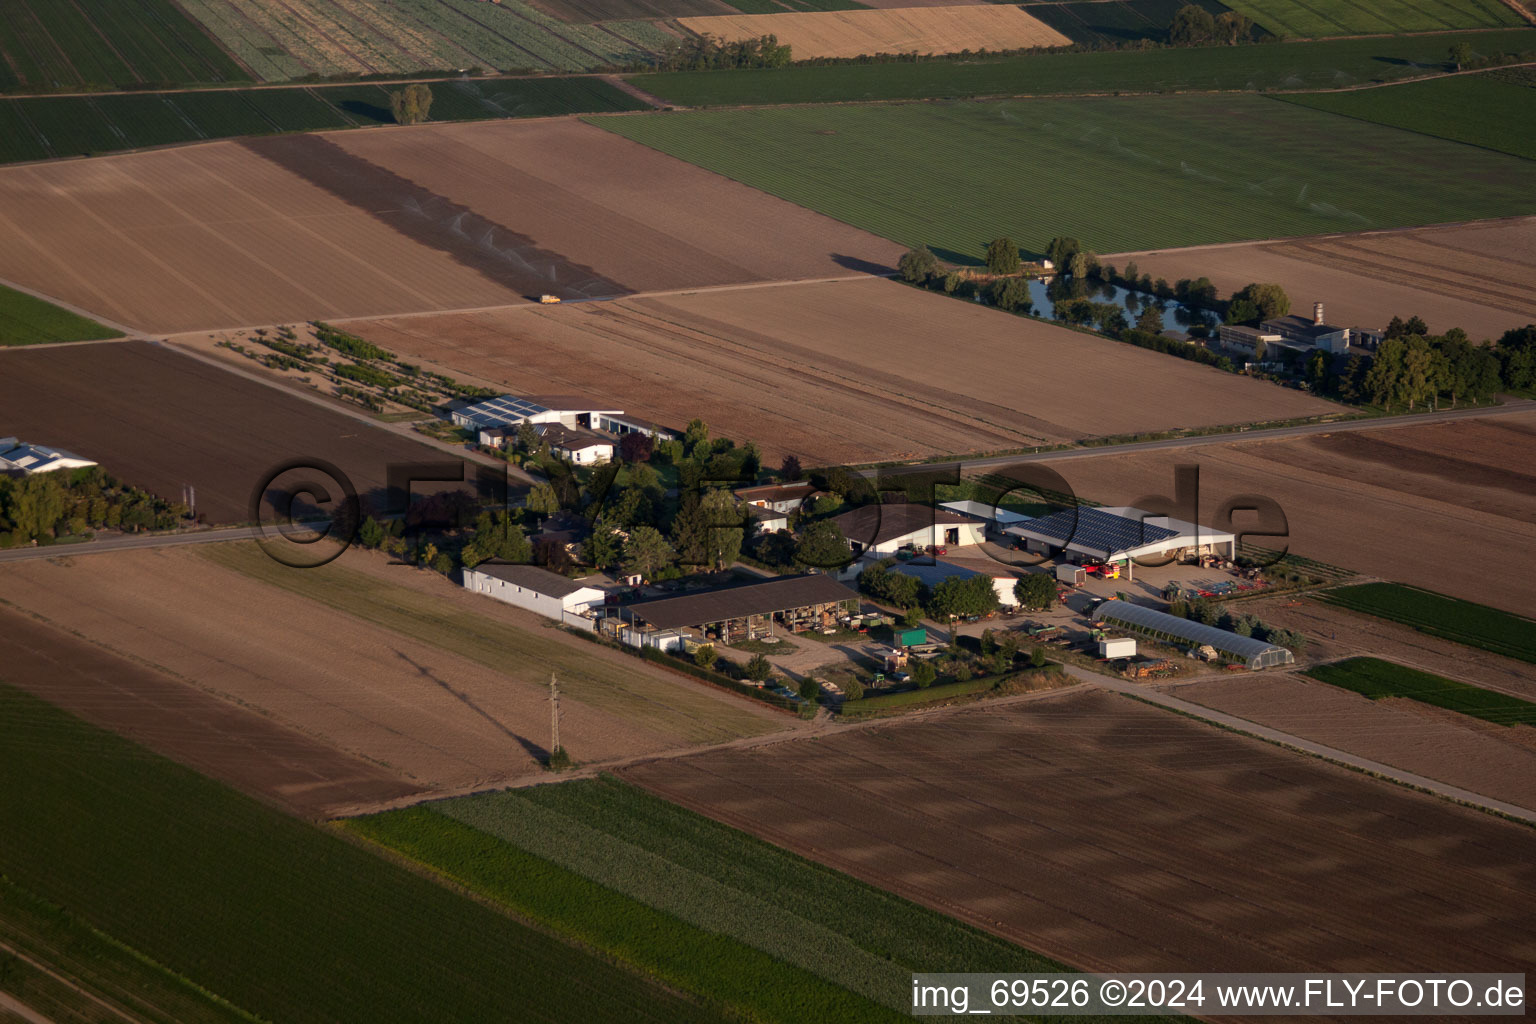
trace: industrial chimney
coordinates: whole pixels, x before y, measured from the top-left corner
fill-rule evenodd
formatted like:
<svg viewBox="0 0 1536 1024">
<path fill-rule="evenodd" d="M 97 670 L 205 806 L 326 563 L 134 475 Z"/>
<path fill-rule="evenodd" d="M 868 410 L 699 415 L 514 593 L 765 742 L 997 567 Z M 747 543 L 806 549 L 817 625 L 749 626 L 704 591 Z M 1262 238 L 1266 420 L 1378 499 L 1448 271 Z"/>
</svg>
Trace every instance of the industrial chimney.
<svg viewBox="0 0 1536 1024">
<path fill-rule="evenodd" d="M 1324 324 L 1324 304 L 1321 302 L 1314 302 L 1314 324 L 1320 326 Z"/>
</svg>

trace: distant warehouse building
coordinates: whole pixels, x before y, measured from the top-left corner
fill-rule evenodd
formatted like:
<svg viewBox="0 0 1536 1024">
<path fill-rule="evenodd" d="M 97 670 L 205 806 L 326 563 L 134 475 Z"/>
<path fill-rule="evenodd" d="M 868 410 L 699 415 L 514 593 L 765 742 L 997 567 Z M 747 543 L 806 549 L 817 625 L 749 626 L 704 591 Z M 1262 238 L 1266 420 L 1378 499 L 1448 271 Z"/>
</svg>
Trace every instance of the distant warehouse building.
<svg viewBox="0 0 1536 1024">
<path fill-rule="evenodd" d="M 605 591 L 582 580 L 573 580 L 532 565 L 500 563 L 484 563 L 472 569 L 464 569 L 463 584 L 465 588 L 545 616 L 560 622 L 592 628 L 591 620 L 581 614 L 594 605 L 601 605 L 605 599 Z"/>
<path fill-rule="evenodd" d="M 920 549 L 932 546 L 952 547 L 978 545 L 984 542 L 986 526 L 983 520 L 920 504 L 901 502 L 863 506 L 837 516 L 833 519 L 852 546 L 854 556 L 892 554 L 905 547 Z"/>
<path fill-rule="evenodd" d="M 25 476 L 65 469 L 75 469 L 96 466 L 96 462 L 81 457 L 63 449 L 39 444 L 25 444 L 15 437 L 0 438 L 0 475 Z"/>
<path fill-rule="evenodd" d="M 1195 647 L 1208 645 L 1228 660 L 1245 664 L 1252 670 L 1294 664 L 1294 655 L 1286 648 L 1129 602 L 1115 600 L 1102 603 L 1094 612 L 1095 619 L 1129 632 L 1135 632 L 1161 642 L 1185 644 Z"/>
<path fill-rule="evenodd" d="M 1134 507 L 1099 508 L 1082 506 L 1005 527 L 1004 533 L 1020 539 L 1025 550 L 1075 561 L 1094 560 L 1104 563 L 1124 563 L 1129 569 L 1133 559 L 1181 561 L 1208 554 L 1230 559 L 1235 556 L 1236 535 L 1165 516 L 1156 516 Z"/>
</svg>

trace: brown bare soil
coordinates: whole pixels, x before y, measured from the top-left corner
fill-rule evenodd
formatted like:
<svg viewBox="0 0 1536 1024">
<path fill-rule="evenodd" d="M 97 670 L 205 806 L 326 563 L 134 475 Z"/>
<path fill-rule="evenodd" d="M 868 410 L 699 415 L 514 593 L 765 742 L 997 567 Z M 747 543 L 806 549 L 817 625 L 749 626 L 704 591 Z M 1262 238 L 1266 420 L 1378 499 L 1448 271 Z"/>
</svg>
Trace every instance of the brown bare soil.
<svg viewBox="0 0 1536 1024">
<path fill-rule="evenodd" d="M 221 563 L 228 554 L 164 548 L 102 556 L 16 562 L 0 571 L 5 603 L 118 657 L 148 668 L 198 699 L 221 699 L 303 735 L 312 743 L 364 761 L 420 791 L 465 790 L 535 771 L 549 744 L 548 678 L 555 668 L 568 680 L 562 703 L 562 741 L 579 759 L 593 761 L 676 749 L 704 738 L 727 738 L 779 728 L 783 721 L 733 698 L 676 680 L 629 658 L 528 622 L 505 648 L 505 664 L 495 669 L 453 649 L 454 635 L 430 644 L 371 621 L 369 615 L 399 598 L 390 588 L 423 584 L 416 569 L 386 567 L 381 557 L 353 551 L 328 570 L 273 569 L 300 577 L 329 570 L 369 574 L 347 576 L 353 608 L 342 609 L 305 595 L 306 578 L 290 590 Z M 501 605 L 481 598 L 472 608 L 438 576 L 440 590 L 423 599 L 472 626 L 483 612 L 495 616 Z M 638 684 L 649 688 L 649 699 L 633 709 L 617 702 Z M 262 570 L 265 556 L 241 544 L 235 561 Z M 579 682 L 595 693 L 589 700 L 576 697 Z M 124 676 L 119 685 L 132 689 L 136 678 Z"/>
<path fill-rule="evenodd" d="M 1528 923 L 1536 907 L 1536 832 L 1111 694 L 1089 690 L 817 739 L 650 762 L 624 771 L 624 776 L 666 797 L 863 879 L 1081 967 L 1106 970 L 1524 970 L 1536 953 Z"/>
<path fill-rule="evenodd" d="M 1232 606 L 1235 611 L 1256 615 L 1266 623 L 1302 632 L 1309 638 L 1306 660 L 1321 662 L 1366 655 L 1536 700 L 1536 665 L 1504 657 L 1419 632 L 1407 626 L 1355 612 L 1317 600 L 1284 596 L 1242 601 Z"/>
<path fill-rule="evenodd" d="M 632 412 L 677 427 L 700 415 L 720 434 L 757 441 L 773 457 L 791 451 L 814 463 L 855 462 L 1046 445 L 1093 436 L 1327 414 L 1340 408 L 1310 396 L 1100 338 L 974 306 L 879 279 L 722 290 L 547 308 L 525 307 L 468 314 L 399 318 L 351 323 L 349 329 L 393 350 L 528 394 L 572 392 L 600 395 Z"/>
<path fill-rule="evenodd" d="M 210 330 L 289 321 L 507 305 L 550 293 L 572 298 L 749 281 L 826 277 L 893 265 L 902 250 L 888 242 L 576 120 L 415 127 L 267 138 L 0 170 L 0 276 L 147 332 Z"/>
<path fill-rule="evenodd" d="M 693 32 L 731 41 L 775 35 L 780 43 L 790 45 L 795 59 L 852 57 L 880 53 L 942 54 L 970 50 L 997 50 L 1066 45 L 1072 40 L 1017 7 L 984 5 L 891 8 L 868 10 L 800 12 L 679 18 L 680 25 Z"/>
<path fill-rule="evenodd" d="M 211 523 L 249 522 L 251 492 L 280 464 L 297 458 L 326 460 L 343 470 L 363 498 L 377 501 L 383 494 L 389 464 L 452 459 L 441 451 L 279 389 L 265 386 L 155 343 L 125 342 L 48 348 L 0 350 L 0 404 L 5 432 L 66 448 L 100 463 L 109 474 L 172 500 L 179 500 L 186 484 L 196 487 L 197 509 Z"/>
<path fill-rule="evenodd" d="M 1292 552 L 1362 572 L 1526 614 L 1536 601 L 1536 581 L 1525 553 L 1536 549 L 1536 531 L 1526 479 L 1518 468 L 1536 464 L 1536 413 L 1518 413 L 1497 418 L 1372 430 L 1366 442 L 1315 436 L 1263 443 L 1212 444 L 1193 449 L 1069 460 L 1053 463 L 1079 496 L 1108 504 L 1135 504 L 1145 495 L 1172 494 L 1174 466 L 1188 463 L 1200 467 L 1201 511 L 1207 516 L 1229 497 L 1261 494 L 1276 500 L 1287 515 Z M 1495 438 L 1510 453 L 1509 472 L 1485 474 L 1477 456 L 1461 453 L 1470 482 L 1462 482 L 1445 461 L 1463 435 L 1470 450 L 1484 437 Z M 1252 543 L 1274 549 L 1284 542 L 1256 537 Z M 1421 461 L 1410 455 L 1422 446 L 1432 453 Z M 1255 520 L 1238 518 L 1239 528 Z"/>
<path fill-rule="evenodd" d="M 1536 751 L 1519 734 L 1532 732 L 1529 727 L 1507 728 L 1406 700 L 1374 701 L 1334 686 L 1300 676 L 1267 674 L 1207 679 L 1171 688 L 1178 697 L 1486 796 L 1536 810 Z"/>
<path fill-rule="evenodd" d="M 1536 217 L 1448 226 L 1117 255 L 1112 259 L 1118 267 L 1134 258 L 1139 272 L 1170 280 L 1208 276 L 1225 295 L 1255 280 L 1283 284 L 1297 312 L 1310 312 L 1313 302 L 1324 301 L 1330 323 L 1380 329 L 1394 316 L 1422 316 L 1435 333 L 1460 326 L 1476 339 L 1500 336 L 1504 331 L 1536 321 Z"/>
<path fill-rule="evenodd" d="M 228 702 L 155 669 L 127 659 L 13 608 L 0 606 L 0 679 L 243 791 L 308 817 L 327 817 L 354 806 L 397 800 L 426 792 L 421 785 L 409 782 L 383 767 L 353 757 L 249 709 Z"/>
</svg>

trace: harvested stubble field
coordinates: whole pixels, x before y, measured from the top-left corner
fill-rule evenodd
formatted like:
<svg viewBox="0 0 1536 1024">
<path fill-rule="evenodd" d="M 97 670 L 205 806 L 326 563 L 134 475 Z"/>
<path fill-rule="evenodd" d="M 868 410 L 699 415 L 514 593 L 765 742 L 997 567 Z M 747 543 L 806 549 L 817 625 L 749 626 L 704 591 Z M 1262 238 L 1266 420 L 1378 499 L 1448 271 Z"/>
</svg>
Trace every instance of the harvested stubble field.
<svg viewBox="0 0 1536 1024">
<path fill-rule="evenodd" d="M 978 5 L 851 11 L 824 11 L 679 18 L 680 25 L 692 32 L 731 41 L 774 35 L 780 44 L 788 44 L 795 59 L 851 57 L 881 53 L 943 54 L 968 50 L 999 50 L 1070 45 L 1071 39 L 1015 6 L 984 4 Z"/>
<path fill-rule="evenodd" d="M 449 125 L 259 139 L 0 171 L 0 276 L 145 330 L 172 332 L 301 320 L 507 305 L 548 292 L 571 298 L 773 279 L 825 277 L 894 264 L 900 247 L 579 122 L 533 121 L 519 124 Z"/>
<path fill-rule="evenodd" d="M 668 750 L 780 729 L 788 718 L 555 631 L 541 619 L 466 592 L 435 575 L 387 563 L 378 555 L 354 552 L 321 569 L 299 570 L 277 564 L 252 544 L 232 544 L 17 562 L 0 570 L 5 602 L 145 669 L 155 677 L 122 676 L 125 718 L 138 718 L 130 702 L 187 702 L 200 713 L 218 699 L 265 718 L 252 732 L 256 746 L 273 727 L 301 734 L 314 752 L 316 774 L 334 774 L 325 757 L 364 761 L 377 778 L 393 780 L 393 792 L 328 795 L 327 808 L 416 791 L 463 791 L 535 772 L 548 747 L 548 676 L 557 672 L 562 684 L 562 739 L 577 759 L 600 760 Z M 16 679 L 43 695 L 67 683 Z M 232 720 L 228 730 L 238 743 L 246 727 Z M 170 755 L 179 755 L 176 727 L 171 725 Z"/>
<path fill-rule="evenodd" d="M 1330 322 L 1354 326 L 1381 328 L 1393 317 L 1422 316 L 1436 333 L 1459 325 L 1475 339 L 1500 336 L 1504 331 L 1536 321 L 1536 217 L 1395 231 L 1121 254 L 1109 257 L 1118 265 L 1134 259 L 1140 272 L 1171 280 L 1208 276 L 1224 294 L 1255 280 L 1282 284 L 1297 310 L 1309 310 L 1312 301 L 1324 301 Z"/>
<path fill-rule="evenodd" d="M 1536 162 L 1253 96 L 1186 95 L 1022 100 L 934 104 L 810 106 L 611 117 L 593 121 L 604 128 L 906 245 L 926 244 L 943 258 L 979 263 L 988 240 L 1005 234 L 1038 253 L 1053 234 L 1069 232 L 1097 253 L 1360 230 L 1536 213 Z"/>
<path fill-rule="evenodd" d="M 1522 412 L 1490 418 L 1343 432 L 1270 442 L 1211 444 L 1194 449 L 1076 459 L 1053 463 L 1080 497 L 1111 504 L 1135 504 L 1143 495 L 1170 494 L 1176 464 L 1199 466 L 1202 510 L 1207 513 L 1231 496 L 1263 494 L 1277 501 L 1289 519 L 1289 549 L 1300 555 L 1523 614 L 1536 604 L 1536 581 L 1518 553 L 1536 549 L 1536 511 L 1531 502 L 1531 476 L 1515 469 L 1536 463 L 1536 413 Z M 1258 545 L 1275 549 L 1279 542 L 1257 537 Z"/>
<path fill-rule="evenodd" d="M 1525 23 L 1511 7 L 1497 0 L 1337 0 L 1326 4 L 1310 3 L 1305 0 L 1238 0 L 1233 7 L 1276 35 L 1308 37 L 1346 36 L 1404 32 L 1432 32 L 1448 29 L 1482 29 L 1516 27 Z"/>
<path fill-rule="evenodd" d="M 671 800 L 1082 968 L 1127 971 L 1180 970 L 1197 963 L 1205 970 L 1525 970 L 1536 953 L 1527 921 L 1536 910 L 1536 832 L 1111 694 L 1090 691 L 750 750 L 712 752 L 628 768 L 621 775 Z"/>
<path fill-rule="evenodd" d="M 1203 679 L 1169 690 L 1182 699 L 1499 800 L 1536 811 L 1536 728 L 1496 726 L 1401 698 L 1371 700 L 1323 682 L 1296 675 L 1262 675 Z"/>
<path fill-rule="evenodd" d="M 180 500 L 187 484 L 196 487 L 197 511 L 211 524 L 248 522 L 252 491 L 275 467 L 297 458 L 319 458 L 334 464 L 350 477 L 362 499 L 382 498 L 390 463 L 442 461 L 449 455 L 380 426 L 375 427 L 318 402 L 257 382 L 155 343 L 126 341 L 43 349 L 0 350 L 0 426 L 6 433 L 36 439 L 88 455 L 113 476 L 171 500 Z"/>
<path fill-rule="evenodd" d="M 722 290 L 569 306 L 354 322 L 347 328 L 388 349 L 531 394 L 572 392 L 612 396 L 630 410 L 665 424 L 681 425 L 700 415 L 719 433 L 758 442 L 773 457 L 792 452 L 813 463 L 858 462 L 1053 444 L 1093 436 L 1328 414 L 1340 408 L 1309 396 L 1046 323 L 1010 316 L 880 279 Z M 1077 385 L 1084 365 L 1092 366 L 1097 385 L 1091 394 Z M 965 338 L 965 357 L 946 358 L 946 339 Z M 1173 406 L 1154 397 L 1165 392 L 1182 396 Z"/>
</svg>

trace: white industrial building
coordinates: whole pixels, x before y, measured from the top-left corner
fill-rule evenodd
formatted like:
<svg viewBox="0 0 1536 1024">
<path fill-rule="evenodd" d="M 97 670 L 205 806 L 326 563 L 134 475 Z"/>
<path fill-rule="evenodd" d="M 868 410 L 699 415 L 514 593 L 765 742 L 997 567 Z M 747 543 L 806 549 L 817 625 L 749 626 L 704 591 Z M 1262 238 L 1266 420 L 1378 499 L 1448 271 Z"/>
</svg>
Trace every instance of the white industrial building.
<svg viewBox="0 0 1536 1024">
<path fill-rule="evenodd" d="M 1165 516 L 1154 515 L 1133 507 L 1096 507 L 1081 506 L 1006 527 L 1003 532 L 1019 539 L 1027 551 L 1079 562 L 1123 563 L 1129 568 L 1135 558 L 1150 561 L 1182 561 L 1208 554 L 1229 559 L 1235 557 L 1236 535 Z"/>
<path fill-rule="evenodd" d="M 604 417 L 622 417 L 622 410 L 597 408 L 588 400 L 573 396 L 549 396 L 527 397 L 504 395 L 465 406 L 451 413 L 452 422 L 461 427 L 477 431 L 486 428 L 513 426 L 526 420 L 534 424 L 559 424 L 568 427 L 590 427 Z"/>
<path fill-rule="evenodd" d="M 463 585 L 467 589 L 569 624 L 585 624 L 585 628 L 592 628 L 591 621 L 581 614 L 594 605 L 602 605 L 606 597 L 605 591 L 584 580 L 573 580 L 532 565 L 500 563 L 484 563 L 472 569 L 464 569 Z"/>
<path fill-rule="evenodd" d="M 946 510 L 919 504 L 900 502 L 862 506 L 837 516 L 833 520 L 851 544 L 854 555 L 888 555 L 904 548 L 923 549 L 930 547 L 950 548 L 979 545 L 984 542 L 986 525 L 983 521 Z"/>
<path fill-rule="evenodd" d="M 75 469 L 96 466 L 96 462 L 84 458 L 66 450 L 46 445 L 22 443 L 17 437 L 0 438 L 0 474 L 19 476 L 25 476 L 65 469 Z"/>
</svg>

